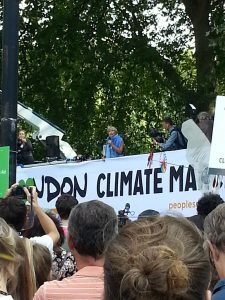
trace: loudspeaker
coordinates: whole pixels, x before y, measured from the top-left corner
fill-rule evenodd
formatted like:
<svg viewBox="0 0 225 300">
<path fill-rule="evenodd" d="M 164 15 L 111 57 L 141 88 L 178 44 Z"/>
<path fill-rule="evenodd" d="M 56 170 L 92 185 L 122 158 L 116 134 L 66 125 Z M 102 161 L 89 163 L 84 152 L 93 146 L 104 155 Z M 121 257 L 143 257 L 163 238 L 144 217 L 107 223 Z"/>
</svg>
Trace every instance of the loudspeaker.
<svg viewBox="0 0 225 300">
<path fill-rule="evenodd" d="M 59 140 L 59 136 L 50 136 L 46 137 L 46 154 L 47 158 L 54 158 L 56 159 L 60 158 L 60 151 Z"/>
</svg>

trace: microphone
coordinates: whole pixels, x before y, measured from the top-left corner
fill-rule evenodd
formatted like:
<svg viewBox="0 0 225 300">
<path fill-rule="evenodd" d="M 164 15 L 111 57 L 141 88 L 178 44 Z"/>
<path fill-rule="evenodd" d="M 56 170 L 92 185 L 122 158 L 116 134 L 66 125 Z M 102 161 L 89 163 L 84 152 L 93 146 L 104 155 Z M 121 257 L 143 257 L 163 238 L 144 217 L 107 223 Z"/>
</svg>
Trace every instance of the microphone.
<svg viewBox="0 0 225 300">
<path fill-rule="evenodd" d="M 112 147 L 111 144 L 108 143 L 108 140 L 109 141 L 113 140 L 112 139 L 109 135 L 107 139 L 107 145 L 108 144 L 109 144 L 109 147 L 111 148 Z"/>
</svg>

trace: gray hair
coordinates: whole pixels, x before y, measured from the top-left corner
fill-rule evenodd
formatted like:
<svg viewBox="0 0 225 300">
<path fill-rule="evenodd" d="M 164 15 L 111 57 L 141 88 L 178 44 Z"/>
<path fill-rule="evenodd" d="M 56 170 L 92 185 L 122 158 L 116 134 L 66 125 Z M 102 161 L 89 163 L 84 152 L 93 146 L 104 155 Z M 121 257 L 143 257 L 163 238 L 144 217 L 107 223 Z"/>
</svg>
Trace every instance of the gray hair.
<svg viewBox="0 0 225 300">
<path fill-rule="evenodd" d="M 211 118 L 210 114 L 207 112 L 200 112 L 197 117 L 199 121 L 200 120 L 210 120 Z"/>
<path fill-rule="evenodd" d="M 118 230 L 117 215 L 112 207 L 100 201 L 94 200 L 78 204 L 72 211 L 69 218 L 68 230 L 73 242 L 73 246 L 80 255 L 85 256 L 89 256 L 93 257 L 97 259 L 103 256 L 107 247 L 109 243 L 115 236 Z"/>
<path fill-rule="evenodd" d="M 206 239 L 210 241 L 212 244 L 216 246 L 218 250 L 225 252 L 225 204 L 222 204 L 218 206 L 205 218 L 204 227 L 204 231 Z"/>
<path fill-rule="evenodd" d="M 112 131 L 116 131 L 114 132 L 118 133 L 118 131 L 116 127 L 112 126 L 108 126 L 107 128 L 107 132 Z"/>
</svg>

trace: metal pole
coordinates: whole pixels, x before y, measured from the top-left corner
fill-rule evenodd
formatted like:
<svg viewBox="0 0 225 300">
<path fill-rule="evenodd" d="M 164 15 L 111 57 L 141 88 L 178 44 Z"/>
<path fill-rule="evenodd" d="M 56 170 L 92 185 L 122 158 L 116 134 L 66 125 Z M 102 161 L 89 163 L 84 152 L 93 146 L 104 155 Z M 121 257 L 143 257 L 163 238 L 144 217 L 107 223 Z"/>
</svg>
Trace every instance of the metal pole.
<svg viewBox="0 0 225 300">
<path fill-rule="evenodd" d="M 9 179 L 10 185 L 16 182 L 16 144 L 17 138 L 16 134 L 17 114 L 18 81 L 18 46 L 19 24 L 19 0 L 4 0 L 3 32 L 3 36 L 2 45 L 3 49 L 2 72 L 2 90 L 1 113 L 1 144 L 4 146 L 10 146 L 10 154 Z"/>
</svg>

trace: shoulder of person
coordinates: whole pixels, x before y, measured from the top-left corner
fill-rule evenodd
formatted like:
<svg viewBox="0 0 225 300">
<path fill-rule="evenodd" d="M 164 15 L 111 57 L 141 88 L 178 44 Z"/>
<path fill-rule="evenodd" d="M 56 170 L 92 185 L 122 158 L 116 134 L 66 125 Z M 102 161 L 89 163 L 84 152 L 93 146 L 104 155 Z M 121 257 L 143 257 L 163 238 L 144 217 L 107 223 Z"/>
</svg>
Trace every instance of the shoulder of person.
<svg viewBox="0 0 225 300">
<path fill-rule="evenodd" d="M 60 281 L 56 280 L 52 280 L 54 281 L 45 282 L 37 291 L 34 296 L 33 300 L 42 300 L 49 299 L 49 298 L 48 297 L 51 296 L 53 290 L 55 290 L 56 295 L 57 294 L 57 290 L 55 289 L 60 289 L 60 290 L 64 287 L 63 282 L 65 280 Z M 58 296 L 57 299 L 59 299 Z M 54 298 L 50 298 L 51 299 L 53 299 Z M 66 277 L 65 279 L 67 279 Z"/>
<path fill-rule="evenodd" d="M 212 300 L 224 300 L 225 298 L 225 279 L 221 280 L 216 284 L 216 285 L 213 292 Z"/>
<path fill-rule="evenodd" d="M 212 295 L 212 300 L 224 300 L 225 298 L 225 290 L 222 290 Z"/>
</svg>

